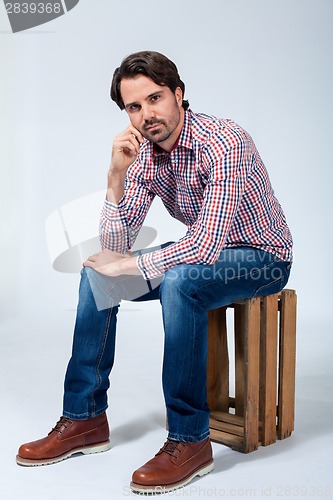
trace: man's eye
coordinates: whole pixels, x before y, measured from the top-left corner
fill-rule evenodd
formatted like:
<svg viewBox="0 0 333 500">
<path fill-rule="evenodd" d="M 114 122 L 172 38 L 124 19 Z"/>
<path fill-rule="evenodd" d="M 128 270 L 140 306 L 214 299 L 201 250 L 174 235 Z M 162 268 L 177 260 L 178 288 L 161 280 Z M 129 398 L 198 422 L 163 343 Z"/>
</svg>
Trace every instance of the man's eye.
<svg viewBox="0 0 333 500">
<path fill-rule="evenodd" d="M 133 104 L 129 106 L 129 110 L 132 111 L 136 111 L 139 107 L 138 105 L 134 104 Z"/>
<path fill-rule="evenodd" d="M 151 97 L 151 101 L 153 102 L 157 101 L 160 97 L 159 95 L 155 95 Z"/>
</svg>

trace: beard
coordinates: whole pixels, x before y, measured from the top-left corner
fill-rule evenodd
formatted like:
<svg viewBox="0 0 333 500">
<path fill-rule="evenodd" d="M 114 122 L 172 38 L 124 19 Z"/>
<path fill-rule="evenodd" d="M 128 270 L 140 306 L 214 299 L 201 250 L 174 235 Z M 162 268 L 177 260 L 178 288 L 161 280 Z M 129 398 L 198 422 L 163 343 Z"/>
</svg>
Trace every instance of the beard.
<svg viewBox="0 0 333 500">
<path fill-rule="evenodd" d="M 141 131 L 143 136 L 150 141 L 157 144 L 157 143 L 166 141 L 171 135 L 175 128 L 171 128 L 165 120 L 149 120 L 145 125 Z M 148 128 L 155 124 L 160 125 L 152 130 Z"/>
<path fill-rule="evenodd" d="M 163 119 L 156 119 L 146 120 L 140 131 L 145 138 L 150 141 L 156 144 L 166 141 L 172 134 L 175 130 L 179 124 L 181 116 L 180 111 L 175 100 L 175 106 L 172 111 L 170 119 L 167 120 Z M 149 127 L 155 126 L 156 125 L 151 131 Z"/>
</svg>

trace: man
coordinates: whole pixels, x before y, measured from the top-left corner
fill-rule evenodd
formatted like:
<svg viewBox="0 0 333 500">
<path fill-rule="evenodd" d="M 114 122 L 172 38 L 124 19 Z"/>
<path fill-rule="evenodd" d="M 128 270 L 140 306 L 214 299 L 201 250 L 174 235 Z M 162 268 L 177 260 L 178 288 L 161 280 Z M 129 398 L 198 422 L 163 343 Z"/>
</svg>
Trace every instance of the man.
<svg viewBox="0 0 333 500">
<path fill-rule="evenodd" d="M 213 470 L 212 448 L 209 439 L 209 411 L 206 398 L 207 310 L 229 304 L 239 298 L 246 298 L 278 292 L 287 284 L 292 260 L 292 239 L 281 208 L 273 192 L 267 172 L 250 136 L 234 122 L 192 112 L 184 97 L 185 87 L 173 62 L 157 52 L 142 52 L 127 56 L 114 74 L 111 89 L 111 98 L 129 115 L 130 125 L 114 139 L 106 199 L 101 218 L 100 233 L 103 250 L 86 261 L 82 273 L 72 355 L 66 372 L 63 415 L 47 437 L 21 446 L 16 461 L 22 465 L 43 465 L 60 461 L 77 452 L 93 453 L 110 449 L 109 431 L 106 415 L 109 376 L 113 362 L 117 312 L 120 300 L 127 297 L 143 300 L 160 297 L 162 307 L 165 342 L 163 368 L 163 385 L 169 428 L 168 439 L 156 456 L 132 474 L 131 488 L 138 492 L 170 491 L 185 485 L 196 476 L 201 476 Z M 178 241 L 134 256 L 131 249 L 155 195 L 161 198 L 168 212 L 187 226 L 187 233 Z M 149 292 L 138 292 L 142 282 L 148 285 Z"/>
</svg>

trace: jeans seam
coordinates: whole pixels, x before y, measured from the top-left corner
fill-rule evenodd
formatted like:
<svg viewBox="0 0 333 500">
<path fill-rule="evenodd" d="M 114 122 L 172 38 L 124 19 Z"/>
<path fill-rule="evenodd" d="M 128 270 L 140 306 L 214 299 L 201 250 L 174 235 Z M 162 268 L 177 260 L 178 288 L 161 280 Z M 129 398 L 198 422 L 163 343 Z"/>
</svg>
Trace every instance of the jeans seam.
<svg viewBox="0 0 333 500">
<path fill-rule="evenodd" d="M 169 432 L 167 436 L 171 439 L 178 440 L 186 442 L 186 441 L 191 442 L 190 440 L 194 438 L 196 441 L 194 442 L 198 442 L 207 438 L 210 434 L 210 430 L 208 428 L 208 430 L 202 433 L 198 436 L 188 435 L 184 435 L 182 434 Z"/>
<path fill-rule="evenodd" d="M 101 347 L 97 360 L 95 367 L 95 372 L 97 380 L 97 383 L 94 389 L 91 394 L 91 413 L 94 414 L 95 412 L 96 407 L 95 396 L 96 391 L 100 388 L 101 384 L 101 377 L 99 371 L 99 366 L 101 362 L 105 349 L 106 342 L 108 335 L 109 328 L 111 316 L 112 316 L 112 307 L 110 307 L 108 312 L 107 319 L 105 326 Z"/>
<path fill-rule="evenodd" d="M 187 399 L 190 394 L 190 389 L 193 379 L 194 368 L 196 363 L 191 363 L 191 371 L 189 377 L 189 379 L 185 394 Z M 206 309 L 202 307 L 199 300 L 198 300 L 191 295 L 186 293 L 178 287 L 178 289 L 179 293 L 192 301 L 193 301 L 198 304 L 198 305 L 204 312 L 205 310 Z M 193 353 L 197 352 L 194 348 L 194 342 L 196 337 L 197 336 L 192 334 L 191 338 L 192 342 L 192 359 L 194 358 Z M 178 433 L 179 432 L 175 433 L 170 432 L 169 435 L 172 436 L 182 436 L 182 438 L 186 440 L 186 438 L 193 438 L 193 436 L 184 436 Z M 200 438 L 204 435 L 204 436 L 209 435 L 209 429 L 202 434 L 201 433 Z M 199 417 L 198 413 L 196 416 L 195 427 L 197 427 Z M 195 323 L 194 318 L 195 320 L 195 314 L 192 315 L 193 323 Z"/>
<path fill-rule="evenodd" d="M 107 405 L 106 405 L 94 414 L 91 414 L 89 411 L 87 412 L 76 414 L 69 412 L 68 412 L 64 410 L 63 412 L 63 416 L 70 418 L 74 420 L 84 420 L 89 419 L 95 416 L 101 415 L 102 414 L 106 411 L 107 407 Z"/>
<path fill-rule="evenodd" d="M 260 291 L 261 292 L 265 290 L 265 288 L 273 286 L 279 283 L 280 281 L 280 290 L 282 290 L 284 288 L 285 284 L 285 278 L 286 277 L 282 276 L 266 284 L 262 285 L 256 289 L 251 297 L 251 298 L 255 298 L 257 295 L 261 295 Z"/>
</svg>

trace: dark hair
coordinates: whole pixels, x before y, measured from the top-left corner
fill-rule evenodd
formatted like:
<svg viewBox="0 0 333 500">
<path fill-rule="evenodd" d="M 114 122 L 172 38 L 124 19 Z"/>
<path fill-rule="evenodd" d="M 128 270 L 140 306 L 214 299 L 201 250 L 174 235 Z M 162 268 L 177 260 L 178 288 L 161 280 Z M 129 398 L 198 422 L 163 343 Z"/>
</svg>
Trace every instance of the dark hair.
<svg viewBox="0 0 333 500">
<path fill-rule="evenodd" d="M 110 92 L 111 98 L 122 110 L 125 108 L 120 89 L 121 80 L 127 78 L 132 78 L 140 74 L 148 77 L 160 86 L 167 86 L 174 93 L 177 87 L 180 87 L 184 97 L 185 89 L 185 85 L 180 78 L 176 65 L 164 55 L 160 53 L 152 51 L 141 51 L 128 56 L 123 60 L 120 66 L 114 71 Z M 183 100 L 182 105 L 185 110 L 189 108 L 189 101 Z"/>
</svg>

